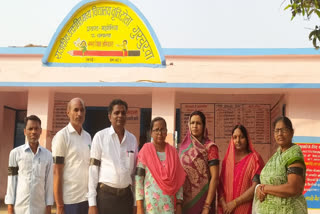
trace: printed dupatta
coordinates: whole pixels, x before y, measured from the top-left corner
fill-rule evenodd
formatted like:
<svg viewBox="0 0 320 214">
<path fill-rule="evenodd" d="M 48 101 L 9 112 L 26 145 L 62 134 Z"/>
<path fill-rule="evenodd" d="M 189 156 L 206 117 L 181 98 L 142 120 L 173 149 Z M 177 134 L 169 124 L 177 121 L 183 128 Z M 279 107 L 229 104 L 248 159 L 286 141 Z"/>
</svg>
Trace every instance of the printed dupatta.
<svg viewBox="0 0 320 214">
<path fill-rule="evenodd" d="M 183 187 L 184 189 L 184 200 L 183 213 L 199 213 L 203 210 L 204 201 L 206 198 L 208 192 L 210 177 L 210 173 L 208 163 L 208 152 L 209 148 L 217 145 L 208 138 L 207 128 L 204 135 L 205 143 L 201 144 L 189 131 L 181 144 L 179 151 L 180 160 L 183 167 L 187 173 L 186 181 Z M 214 212 L 214 209 L 210 210 Z"/>
</svg>

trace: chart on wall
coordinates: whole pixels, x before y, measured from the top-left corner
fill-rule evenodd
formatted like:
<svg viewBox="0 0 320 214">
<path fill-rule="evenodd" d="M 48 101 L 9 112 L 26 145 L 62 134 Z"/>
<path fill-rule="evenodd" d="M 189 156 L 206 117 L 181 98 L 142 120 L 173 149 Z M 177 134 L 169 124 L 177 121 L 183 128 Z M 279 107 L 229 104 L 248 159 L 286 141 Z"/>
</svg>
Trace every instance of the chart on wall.
<svg viewBox="0 0 320 214">
<path fill-rule="evenodd" d="M 209 133 L 209 137 L 217 142 L 228 142 L 230 138 L 233 127 L 238 124 L 243 124 L 247 129 L 249 133 L 251 139 L 253 143 L 260 144 L 270 144 L 270 105 L 266 104 L 222 104 L 181 104 L 181 134 L 180 143 L 188 130 L 188 121 L 190 113 L 196 110 L 203 111 L 207 118 L 207 126 Z"/>
</svg>

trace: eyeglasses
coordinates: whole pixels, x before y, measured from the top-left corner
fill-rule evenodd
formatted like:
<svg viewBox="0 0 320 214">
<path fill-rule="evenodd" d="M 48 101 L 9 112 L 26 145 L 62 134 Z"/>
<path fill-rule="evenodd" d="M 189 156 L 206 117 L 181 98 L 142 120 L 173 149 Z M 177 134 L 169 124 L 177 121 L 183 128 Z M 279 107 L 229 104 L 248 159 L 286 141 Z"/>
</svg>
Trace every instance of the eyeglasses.
<svg viewBox="0 0 320 214">
<path fill-rule="evenodd" d="M 289 131 L 289 129 L 285 128 L 277 128 L 279 129 L 274 129 L 274 134 L 279 135 L 280 133 L 280 132 L 284 134 L 288 133 Z"/>
<path fill-rule="evenodd" d="M 167 129 L 155 129 L 151 131 L 155 133 L 159 133 L 163 134 L 167 133 Z"/>
</svg>

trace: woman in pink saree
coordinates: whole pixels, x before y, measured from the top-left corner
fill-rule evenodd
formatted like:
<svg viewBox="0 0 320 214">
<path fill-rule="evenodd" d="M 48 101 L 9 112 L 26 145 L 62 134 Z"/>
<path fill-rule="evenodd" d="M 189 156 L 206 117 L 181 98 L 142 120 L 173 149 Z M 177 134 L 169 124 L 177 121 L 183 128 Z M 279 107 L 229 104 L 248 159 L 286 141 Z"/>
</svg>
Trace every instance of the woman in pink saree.
<svg viewBox="0 0 320 214">
<path fill-rule="evenodd" d="M 215 197 L 218 184 L 219 170 L 219 163 L 218 148 L 208 137 L 208 133 L 206 127 L 206 119 L 204 114 L 199 111 L 194 111 L 189 118 L 189 130 L 180 147 L 179 152 L 181 163 L 187 175 L 183 188 L 183 214 L 202 214 L 215 213 Z"/>
<path fill-rule="evenodd" d="M 252 214 L 252 203 L 254 194 L 254 190 L 257 184 L 260 183 L 259 175 L 264 165 L 264 163 L 261 157 L 254 149 L 245 127 L 241 125 L 238 125 L 234 127 L 228 149 L 222 164 L 219 187 L 219 214 Z"/>
</svg>

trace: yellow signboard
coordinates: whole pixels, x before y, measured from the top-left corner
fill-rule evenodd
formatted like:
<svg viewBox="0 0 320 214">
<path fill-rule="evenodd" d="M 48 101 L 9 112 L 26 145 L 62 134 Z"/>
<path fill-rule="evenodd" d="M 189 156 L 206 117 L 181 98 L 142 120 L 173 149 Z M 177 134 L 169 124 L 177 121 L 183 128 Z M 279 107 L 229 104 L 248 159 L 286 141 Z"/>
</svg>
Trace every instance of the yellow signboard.
<svg viewBox="0 0 320 214">
<path fill-rule="evenodd" d="M 144 66 L 153 65 L 164 65 L 165 61 L 161 49 L 160 45 L 151 27 L 141 13 L 135 8 L 129 7 L 130 3 L 125 4 L 124 1 L 84 1 L 75 9 L 75 12 L 70 14 L 60 26 L 61 30 L 55 34 L 52 40 L 43 59 L 43 63 L 48 65 L 65 66 L 104 66 L 130 65 L 135 66 L 140 65 Z"/>
</svg>

